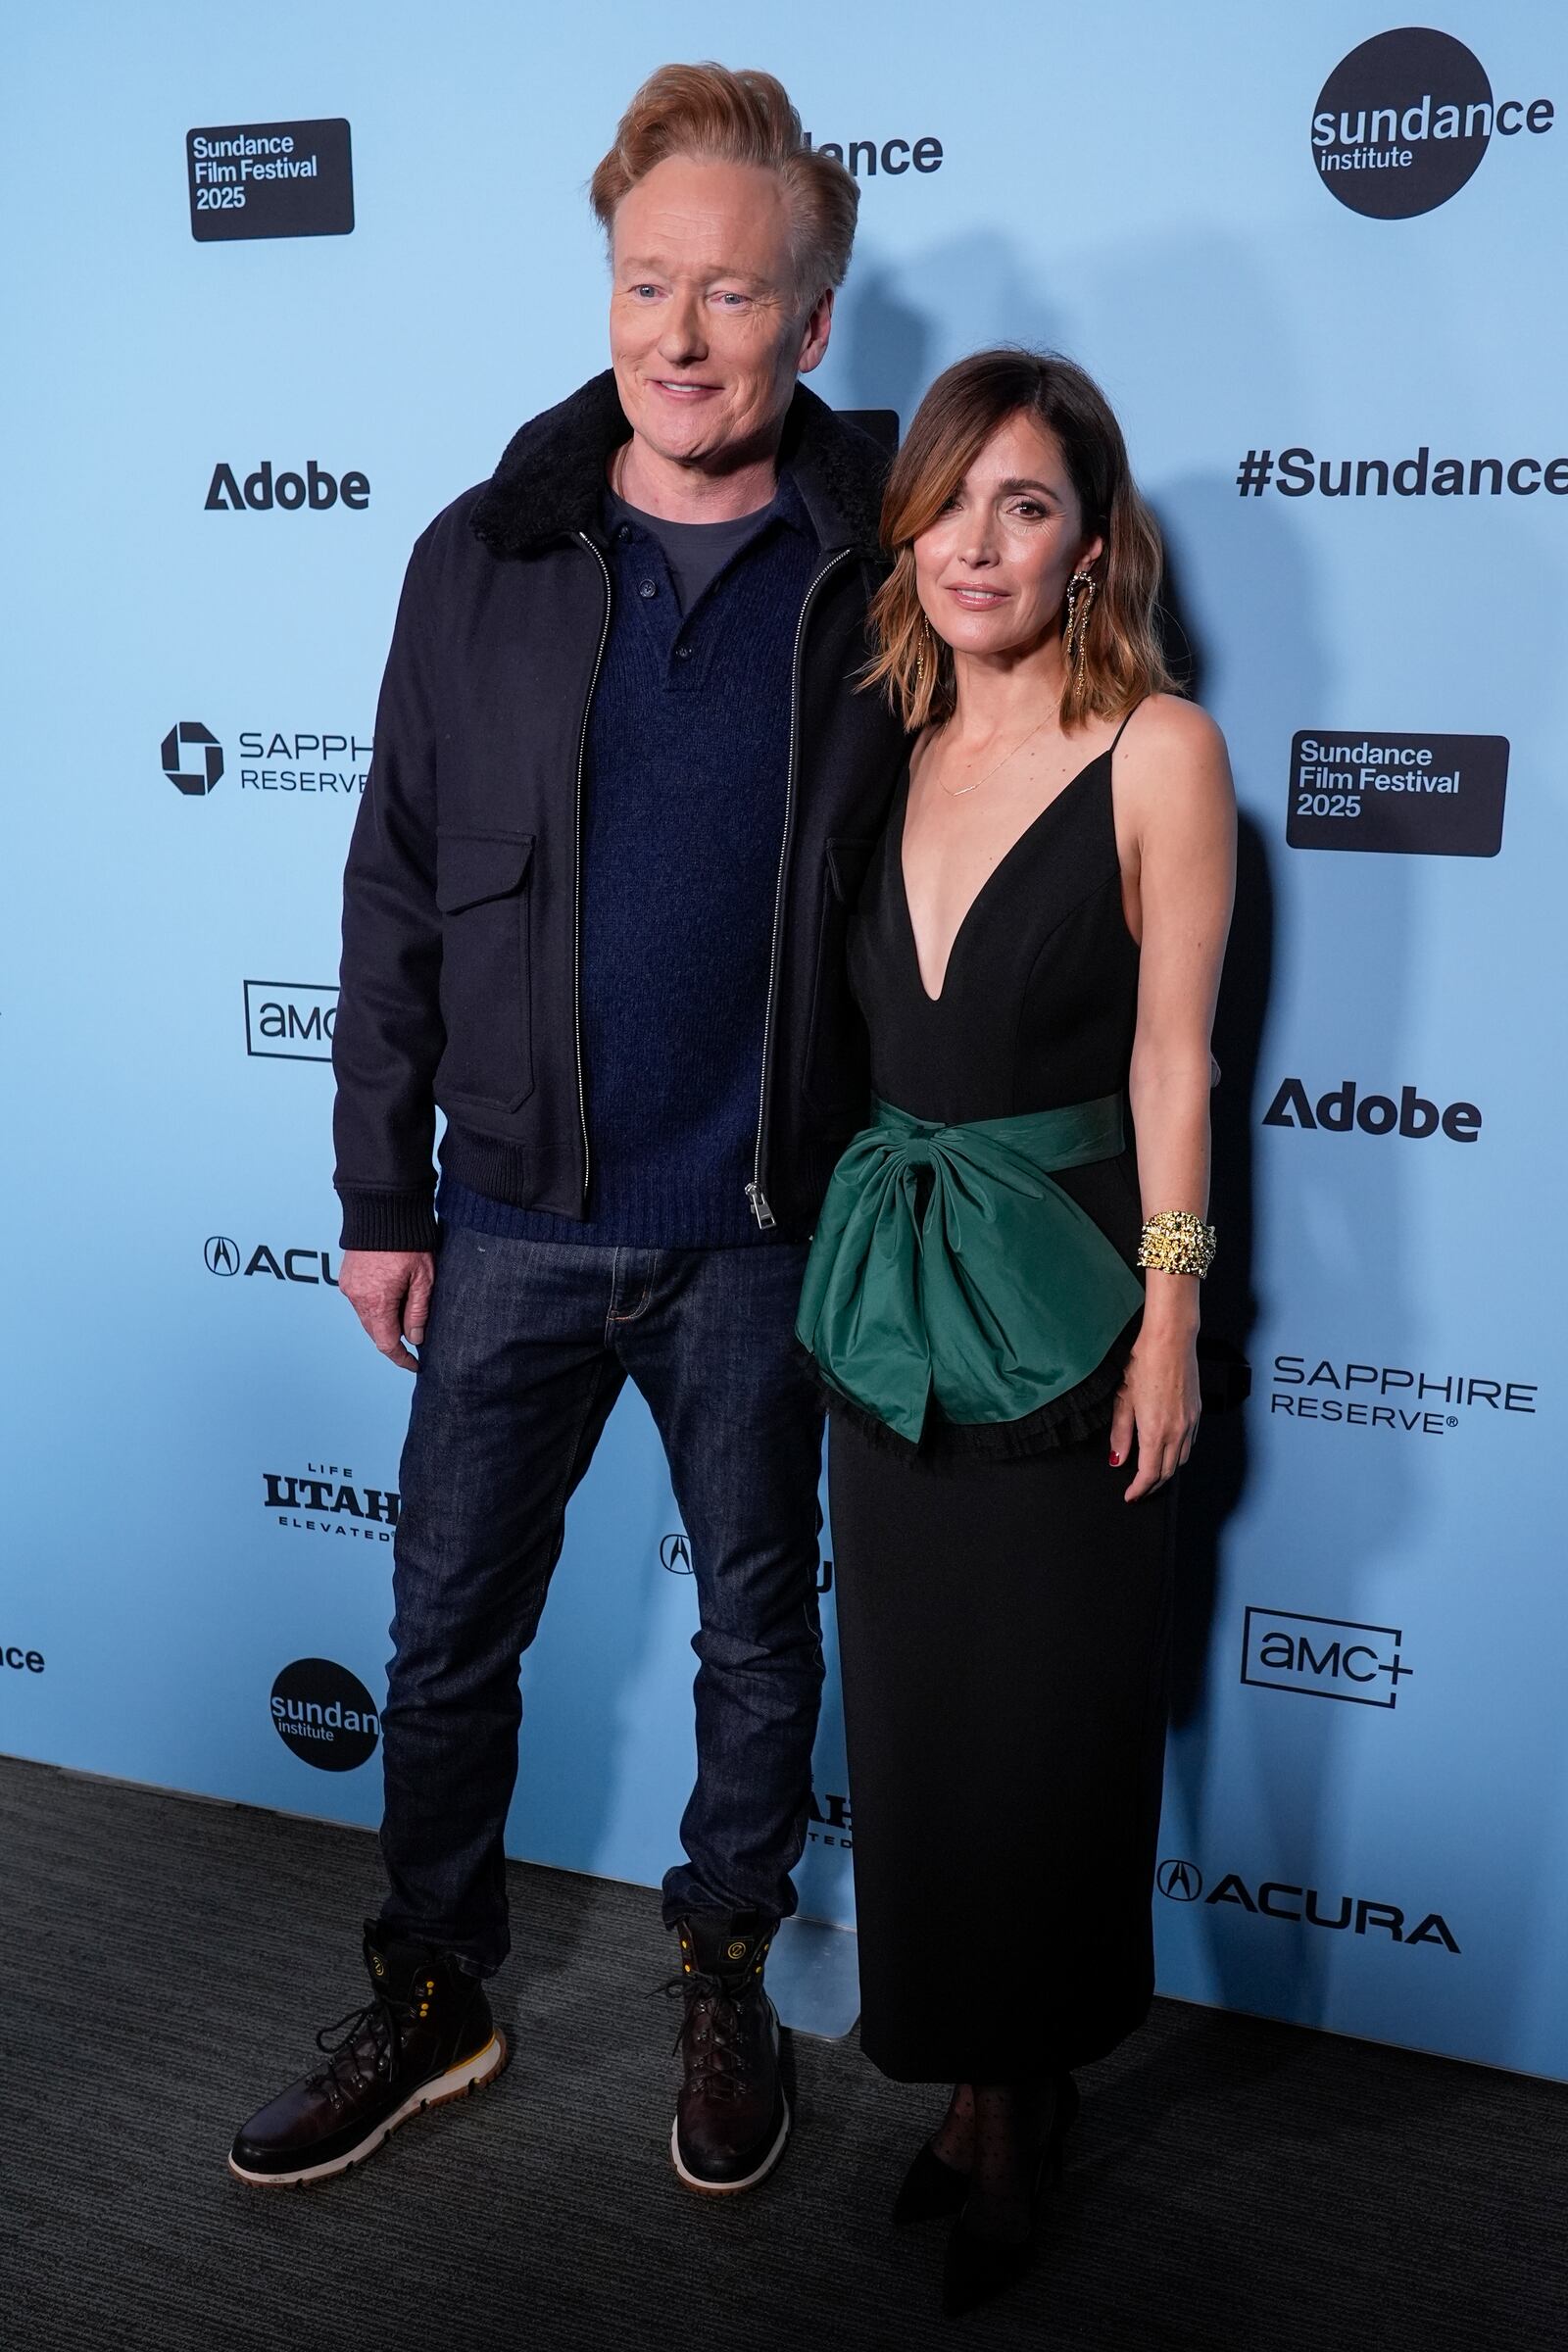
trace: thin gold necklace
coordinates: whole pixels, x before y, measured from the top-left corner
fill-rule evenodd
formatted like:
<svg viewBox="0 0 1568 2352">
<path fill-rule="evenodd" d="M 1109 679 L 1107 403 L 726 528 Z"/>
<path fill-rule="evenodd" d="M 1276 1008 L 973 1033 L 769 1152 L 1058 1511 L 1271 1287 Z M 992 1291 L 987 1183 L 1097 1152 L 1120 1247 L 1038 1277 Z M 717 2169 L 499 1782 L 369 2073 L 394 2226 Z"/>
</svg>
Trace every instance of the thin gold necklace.
<svg viewBox="0 0 1568 2352">
<path fill-rule="evenodd" d="M 1006 754 L 979 776 L 964 786 L 956 789 L 946 786 L 939 775 L 937 779 L 939 788 L 949 797 L 967 797 L 1015 757 L 1036 734 L 1056 715 L 1060 701 L 1057 705 L 1049 712 Z"/>
</svg>

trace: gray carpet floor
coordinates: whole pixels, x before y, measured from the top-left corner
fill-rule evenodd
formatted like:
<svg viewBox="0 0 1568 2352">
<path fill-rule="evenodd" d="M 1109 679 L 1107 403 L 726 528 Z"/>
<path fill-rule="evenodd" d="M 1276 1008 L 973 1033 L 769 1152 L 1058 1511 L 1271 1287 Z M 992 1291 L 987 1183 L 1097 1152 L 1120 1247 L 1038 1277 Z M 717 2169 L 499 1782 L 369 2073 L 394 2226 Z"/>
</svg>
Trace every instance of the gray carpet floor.
<svg viewBox="0 0 1568 2352">
<path fill-rule="evenodd" d="M 676 2007 L 661 1990 L 671 1963 L 651 1893 L 520 1866 L 513 1874 L 516 1951 L 496 1988 L 515 2059 L 498 2086 L 405 2128 L 367 2168 L 310 2192 L 254 2192 L 229 2179 L 222 2158 L 236 2122 L 309 2059 L 312 2031 L 359 2002 L 358 1919 L 379 1899 L 374 1841 L 355 1833 L 0 1761 L 0 1864 L 3 1881 L 0 2338 L 11 2352 L 573 2352 L 664 2343 L 687 2352 L 1049 2345 L 1066 2352 L 1263 2352 L 1264 2346 L 1541 2352 L 1568 2340 L 1568 2265 L 1559 2218 L 1568 2153 L 1568 2093 L 1549 2084 L 1162 2001 L 1142 2035 L 1084 2078 L 1085 2115 L 1034 2274 L 1006 2302 L 950 2325 L 936 2313 L 942 2227 L 896 2234 L 884 2216 L 899 2172 L 933 2118 L 931 2093 L 884 2082 L 849 2042 L 796 2041 L 799 2127 L 778 2173 L 757 2193 L 710 2201 L 682 2190 L 666 2159 Z"/>
</svg>

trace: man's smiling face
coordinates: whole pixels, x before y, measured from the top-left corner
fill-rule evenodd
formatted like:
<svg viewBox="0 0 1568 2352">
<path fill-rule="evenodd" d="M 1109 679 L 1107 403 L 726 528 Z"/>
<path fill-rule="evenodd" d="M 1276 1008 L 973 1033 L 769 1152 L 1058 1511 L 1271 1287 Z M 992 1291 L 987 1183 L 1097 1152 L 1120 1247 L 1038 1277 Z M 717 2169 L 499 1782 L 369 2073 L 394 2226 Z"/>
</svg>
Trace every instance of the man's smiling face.
<svg viewBox="0 0 1568 2352">
<path fill-rule="evenodd" d="M 826 347 L 832 299 L 802 292 L 786 189 L 775 172 L 753 166 L 670 156 L 633 185 L 617 207 L 612 240 L 611 355 L 623 411 L 637 437 L 664 462 L 719 473 L 769 453 L 799 373 L 815 366 Z"/>
</svg>

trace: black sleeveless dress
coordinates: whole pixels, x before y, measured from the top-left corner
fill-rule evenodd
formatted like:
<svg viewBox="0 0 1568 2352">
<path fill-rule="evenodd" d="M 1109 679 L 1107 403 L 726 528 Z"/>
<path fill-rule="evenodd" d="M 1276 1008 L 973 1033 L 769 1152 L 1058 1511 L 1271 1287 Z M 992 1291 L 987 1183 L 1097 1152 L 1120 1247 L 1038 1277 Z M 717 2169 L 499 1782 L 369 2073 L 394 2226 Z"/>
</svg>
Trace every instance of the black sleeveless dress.
<svg viewBox="0 0 1568 2352">
<path fill-rule="evenodd" d="M 831 1411 L 829 1480 L 854 1835 L 863 2050 L 891 2078 L 947 2082 L 1009 2081 L 1102 2057 L 1144 2019 L 1152 1991 L 1152 1901 L 1166 1723 L 1171 1589 L 1172 1489 L 1127 1505 L 1132 1465 L 1107 1466 L 1112 1397 L 1136 1322 L 1094 1375 L 1029 1420 L 979 1433 L 928 1420 L 918 1450 L 891 1445 L 851 1408 Z M 940 1000 L 929 998 L 920 976 L 901 866 L 907 777 L 869 866 L 850 941 L 851 979 L 869 1029 L 874 1092 L 918 1118 L 957 1123 L 1041 1111 L 1125 1091 L 1135 1025 L 1139 955 L 1124 920 L 1111 797 L 1112 745 L 1054 797 L 984 884 L 954 943 Z M 1143 1218 L 1133 1152 L 1055 1178 L 1133 1264 Z M 1018 1265 L 1018 1283 L 1050 1283 L 1050 1264 Z"/>
</svg>

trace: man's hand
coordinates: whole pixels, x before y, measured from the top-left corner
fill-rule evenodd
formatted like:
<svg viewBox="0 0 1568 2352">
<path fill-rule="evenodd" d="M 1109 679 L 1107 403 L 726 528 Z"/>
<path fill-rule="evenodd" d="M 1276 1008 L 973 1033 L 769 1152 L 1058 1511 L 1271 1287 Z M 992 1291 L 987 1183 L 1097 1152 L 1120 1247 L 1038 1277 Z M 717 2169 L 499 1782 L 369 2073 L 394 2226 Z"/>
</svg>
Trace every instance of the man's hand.
<svg viewBox="0 0 1568 2352">
<path fill-rule="evenodd" d="M 349 1250 L 343 1256 L 338 1284 L 377 1349 L 402 1368 L 416 1371 L 416 1358 L 410 1350 L 423 1344 L 427 1311 L 435 1275 L 434 1256 L 428 1251 Z"/>
</svg>

